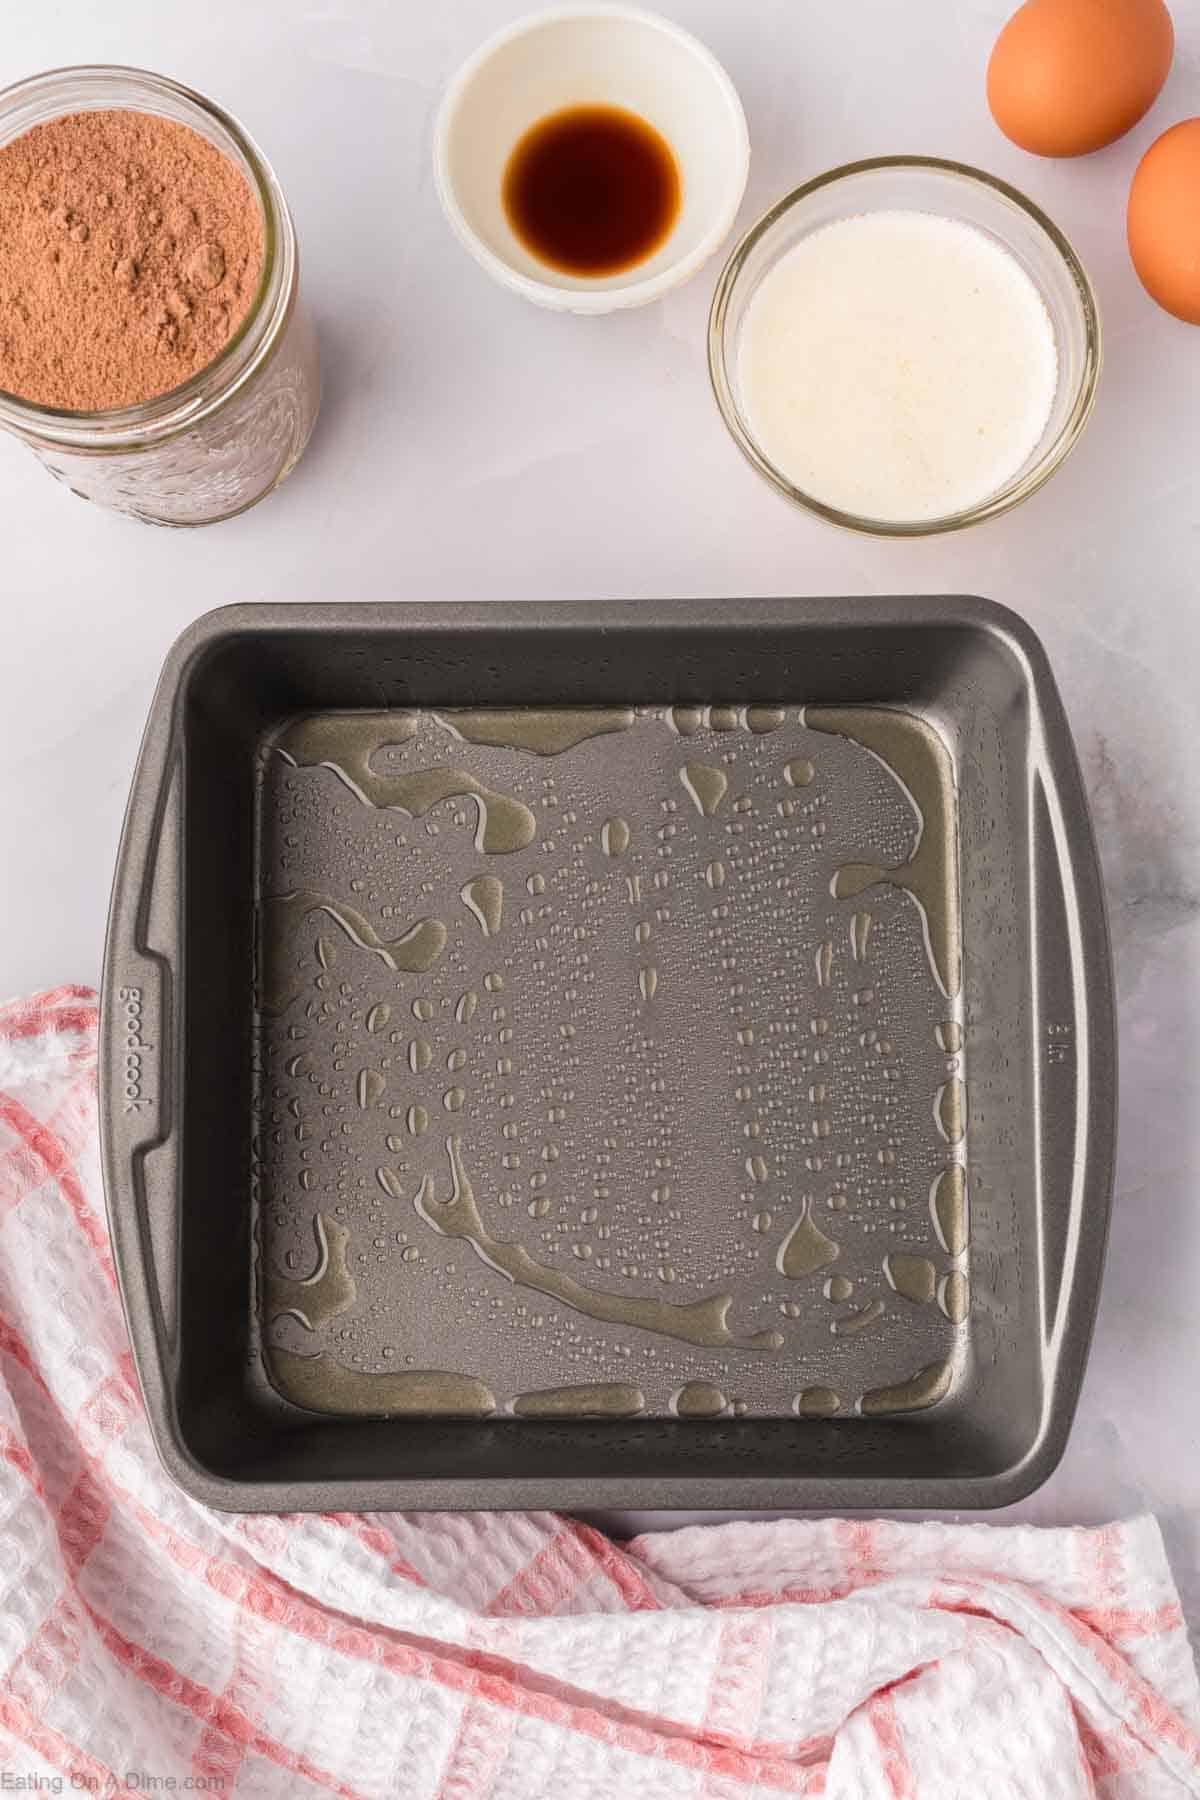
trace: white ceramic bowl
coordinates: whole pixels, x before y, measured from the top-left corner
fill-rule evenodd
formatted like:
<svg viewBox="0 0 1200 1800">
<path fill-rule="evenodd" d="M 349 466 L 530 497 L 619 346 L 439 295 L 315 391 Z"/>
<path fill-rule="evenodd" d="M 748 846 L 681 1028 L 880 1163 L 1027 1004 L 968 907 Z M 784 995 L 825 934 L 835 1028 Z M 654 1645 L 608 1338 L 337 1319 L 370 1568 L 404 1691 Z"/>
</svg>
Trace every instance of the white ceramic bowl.
<svg viewBox="0 0 1200 1800">
<path fill-rule="evenodd" d="M 482 45 L 458 72 L 445 93 L 435 126 L 435 175 L 440 201 L 459 240 L 495 279 L 528 299 L 552 309 L 593 314 L 647 303 L 688 279 L 720 245 L 732 226 L 744 190 L 749 166 L 749 141 L 743 109 L 727 73 L 701 43 L 673 22 L 634 8 L 614 5 L 551 10 L 514 21 Z M 629 270 L 594 278 L 574 276 L 548 266 L 524 247 L 507 221 L 501 185 L 511 151 L 528 128 L 547 115 L 580 104 L 616 105 L 641 115 L 663 135 L 676 155 L 682 182 L 682 204 L 675 225 L 656 253 Z"/>
</svg>

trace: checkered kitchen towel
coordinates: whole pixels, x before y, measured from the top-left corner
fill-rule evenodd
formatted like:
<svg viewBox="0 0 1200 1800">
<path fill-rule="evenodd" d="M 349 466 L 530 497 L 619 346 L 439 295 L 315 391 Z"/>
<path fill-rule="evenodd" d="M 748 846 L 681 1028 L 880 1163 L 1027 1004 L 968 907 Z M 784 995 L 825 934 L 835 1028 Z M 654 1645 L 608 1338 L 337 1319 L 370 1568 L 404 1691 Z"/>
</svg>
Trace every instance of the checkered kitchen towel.
<svg viewBox="0 0 1200 1800">
<path fill-rule="evenodd" d="M 644 1537 L 621 1551 L 589 1528 L 551 1515 L 239 1517 L 210 1513 L 175 1490 L 156 1463 L 134 1380 L 103 1218 L 96 1144 L 94 995 L 64 988 L 0 1009 L 0 1793 L 138 1794 L 195 1791 L 300 1800 L 319 1795 L 439 1800 L 735 1800 L 770 1793 L 889 1799 L 1200 1795 L 1200 1694 L 1174 1587 L 1152 1519 L 1087 1531 L 822 1521 L 739 1524 Z"/>
</svg>

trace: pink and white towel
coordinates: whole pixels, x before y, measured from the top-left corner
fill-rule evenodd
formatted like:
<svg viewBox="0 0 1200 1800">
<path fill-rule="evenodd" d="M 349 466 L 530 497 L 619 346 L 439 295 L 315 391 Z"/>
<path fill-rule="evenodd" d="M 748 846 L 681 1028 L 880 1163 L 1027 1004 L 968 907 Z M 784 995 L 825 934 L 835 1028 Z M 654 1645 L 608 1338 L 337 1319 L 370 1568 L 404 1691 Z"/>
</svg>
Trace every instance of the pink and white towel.
<svg viewBox="0 0 1200 1800">
<path fill-rule="evenodd" d="M 94 995 L 68 988 L 0 1009 L 0 1792 L 131 1794 L 184 1790 L 266 1797 L 431 1800 L 731 1800 L 775 1792 L 861 1800 L 1200 1796 L 1200 1690 L 1157 1527 L 1148 1517 L 1096 1531 L 829 1521 L 731 1525 L 644 1537 L 621 1550 L 588 1527 L 551 1515 L 230 1516 L 210 1513 L 175 1490 L 156 1463 L 134 1378 L 103 1218 L 96 1140 Z"/>
</svg>

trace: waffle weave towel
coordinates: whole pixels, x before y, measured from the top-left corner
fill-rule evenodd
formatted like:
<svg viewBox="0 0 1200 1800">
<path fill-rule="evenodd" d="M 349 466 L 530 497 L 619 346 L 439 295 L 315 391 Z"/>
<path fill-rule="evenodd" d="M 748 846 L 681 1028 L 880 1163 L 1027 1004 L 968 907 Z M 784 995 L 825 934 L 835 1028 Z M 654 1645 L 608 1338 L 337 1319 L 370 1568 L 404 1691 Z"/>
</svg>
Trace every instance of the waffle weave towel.
<svg viewBox="0 0 1200 1800">
<path fill-rule="evenodd" d="M 1060 1800 L 1200 1795 L 1200 1696 L 1183 1621 L 1155 1522 L 1147 1518 L 1091 1531 L 826 1521 L 731 1525 L 647 1536 L 620 1550 L 588 1527 L 551 1515 L 230 1516 L 210 1513 L 178 1492 L 157 1465 L 135 1383 L 103 1217 L 96 1144 L 94 995 L 65 988 L 0 1009 L 0 1793 L 138 1794 L 186 1791 L 304 1800 L 316 1795 L 413 1800 L 737 1800 L 759 1794 L 825 1795 L 828 1800 Z"/>
</svg>

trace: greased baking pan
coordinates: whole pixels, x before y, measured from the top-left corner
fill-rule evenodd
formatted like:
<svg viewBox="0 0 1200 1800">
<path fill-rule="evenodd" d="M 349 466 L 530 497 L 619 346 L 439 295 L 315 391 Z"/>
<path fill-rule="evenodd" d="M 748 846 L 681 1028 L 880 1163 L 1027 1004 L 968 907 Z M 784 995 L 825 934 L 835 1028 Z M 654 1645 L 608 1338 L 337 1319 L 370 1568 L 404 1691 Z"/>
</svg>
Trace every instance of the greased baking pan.
<svg viewBox="0 0 1200 1800">
<path fill-rule="evenodd" d="M 1112 1170 L 1115 1075 L 1109 950 L 1094 847 L 1070 735 L 1044 654 L 1027 624 L 981 599 L 573 605 L 234 607 L 202 618 L 170 653 L 140 752 L 117 868 L 104 973 L 102 1107 L 109 1216 L 136 1361 L 160 1453 L 176 1480 L 203 1501 L 238 1509 L 555 1506 L 982 1507 L 1011 1501 L 1043 1479 L 1063 1449 L 1082 1373 L 1102 1269 Z"/>
</svg>

